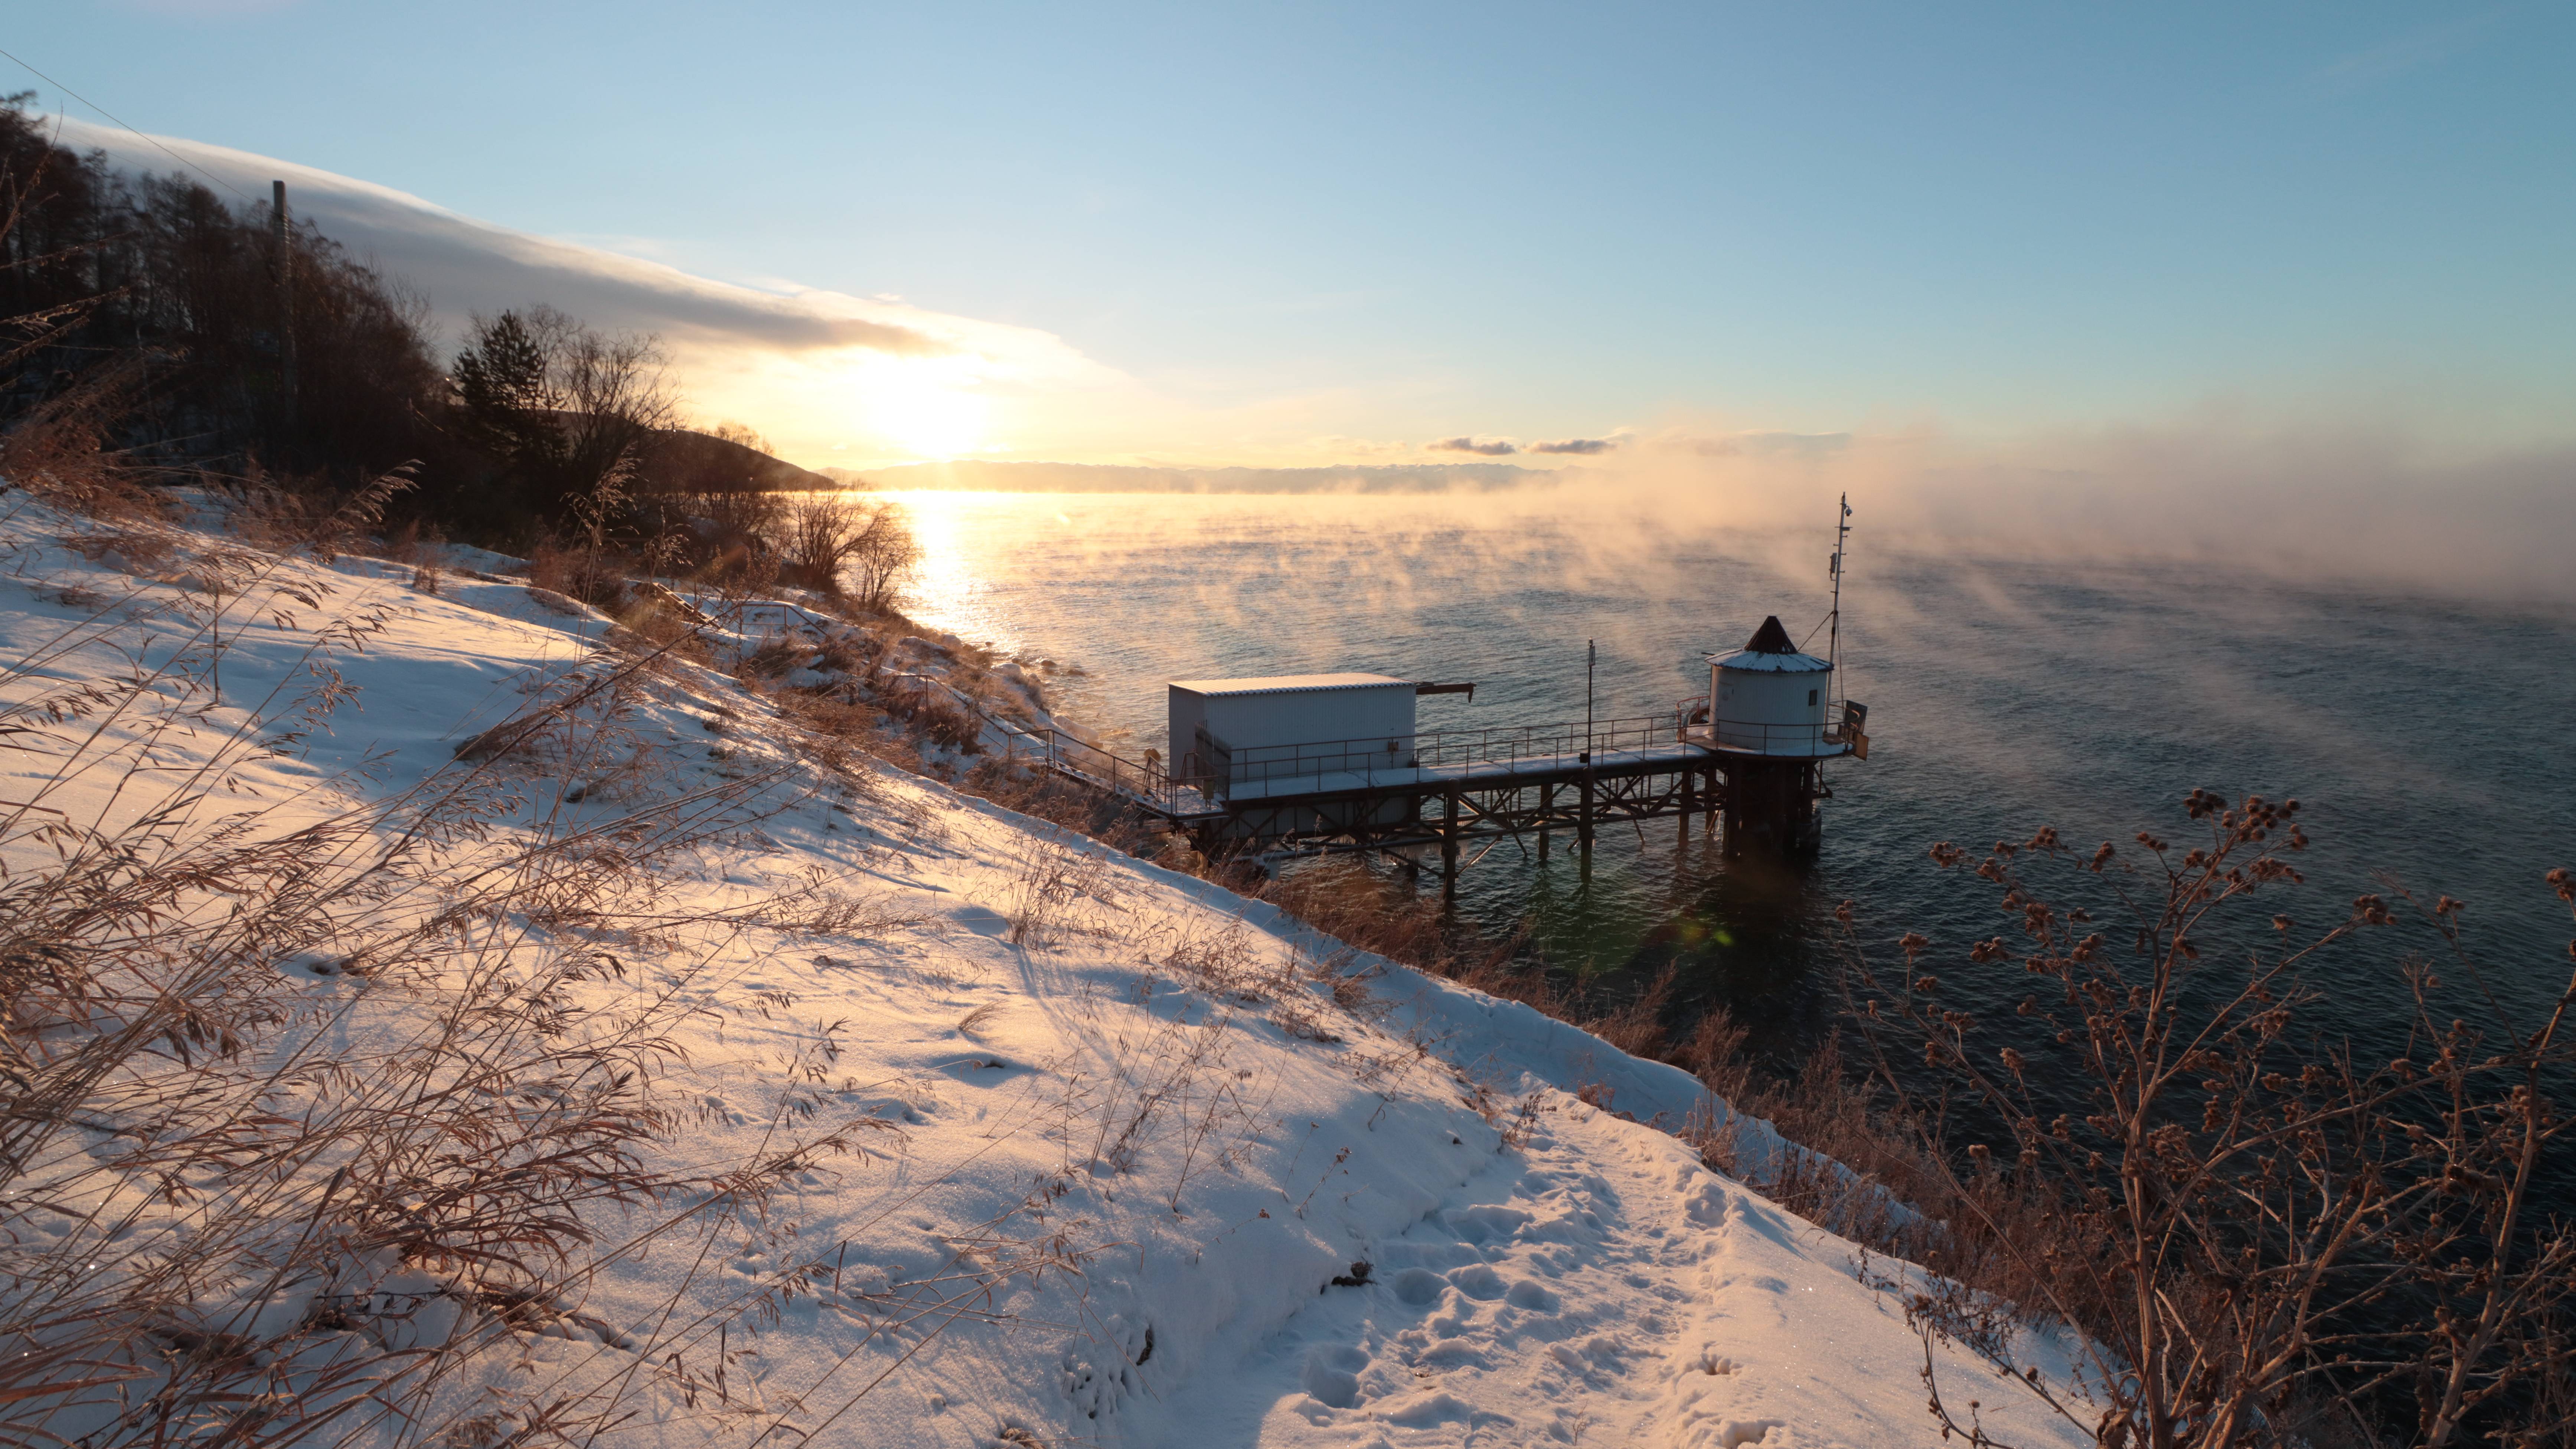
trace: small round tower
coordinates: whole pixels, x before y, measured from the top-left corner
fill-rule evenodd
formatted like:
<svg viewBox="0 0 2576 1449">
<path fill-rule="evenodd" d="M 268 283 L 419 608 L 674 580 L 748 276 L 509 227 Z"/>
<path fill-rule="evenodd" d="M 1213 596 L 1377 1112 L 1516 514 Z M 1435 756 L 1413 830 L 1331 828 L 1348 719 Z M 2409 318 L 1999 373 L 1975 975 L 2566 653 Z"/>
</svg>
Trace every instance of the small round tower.
<svg viewBox="0 0 2576 1449">
<path fill-rule="evenodd" d="M 1722 849 L 1731 856 L 1754 850 L 1775 854 L 1810 853 L 1822 843 L 1818 802 L 1828 794 L 1822 775 L 1822 761 L 1856 752 L 1856 712 L 1847 709 L 1841 723 L 1835 720 L 1835 664 L 1799 650 L 1775 616 L 1767 617 L 1740 651 L 1709 657 L 1712 673 L 1706 723 L 1685 733 L 1714 750 L 1721 786 Z"/>
<path fill-rule="evenodd" d="M 1712 742 L 1720 749 L 1776 758 L 1813 758 L 1844 753 L 1840 742 L 1827 743 L 1827 715 L 1831 703 L 1833 664 L 1797 650 L 1776 616 L 1767 617 L 1741 651 L 1710 658 Z"/>
</svg>

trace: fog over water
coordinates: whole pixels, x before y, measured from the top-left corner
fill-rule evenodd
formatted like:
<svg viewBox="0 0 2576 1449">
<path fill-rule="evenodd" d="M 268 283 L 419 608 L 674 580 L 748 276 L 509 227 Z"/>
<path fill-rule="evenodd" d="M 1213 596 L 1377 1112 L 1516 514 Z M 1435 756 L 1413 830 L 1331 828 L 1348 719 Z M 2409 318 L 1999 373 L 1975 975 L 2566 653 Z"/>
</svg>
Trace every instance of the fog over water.
<svg viewBox="0 0 2576 1449">
<path fill-rule="evenodd" d="M 1815 945 L 1836 901 L 1854 899 L 1873 943 L 1915 928 L 1934 939 L 1933 960 L 1989 1009 L 2020 998 L 2026 979 L 2013 967 L 1968 968 L 1969 943 L 2009 929 L 1982 882 L 1934 869 L 1924 848 L 1946 838 L 1974 848 L 2051 824 L 2082 849 L 2148 827 L 2182 847 L 2195 838 L 2178 805 L 2191 787 L 2299 798 L 2315 846 L 2301 863 L 2310 881 L 2263 906 L 2323 926 L 2387 870 L 2425 896 L 2457 895 L 2492 984 L 2525 1003 L 2551 999 L 2566 980 L 2568 920 L 2540 876 L 2576 859 L 2576 787 L 2565 723 L 2576 716 L 2576 614 L 2563 603 L 2444 598 L 2357 583 L 2298 581 L 2208 563 L 2053 562 L 1883 548 L 1861 499 L 1844 608 L 1845 694 L 1870 705 L 1873 758 L 1830 765 L 1822 856 L 1792 873 L 1721 863 L 1702 829 L 1681 844 L 1673 821 L 1603 832 L 1588 880 L 1568 841 L 1542 866 L 1506 839 L 1462 877 L 1461 911 L 1498 931 L 1531 916 L 1550 962 L 1580 972 L 1638 972 L 1677 958 L 1691 999 L 1724 1001 L 1790 1053 L 1825 1021 L 1827 982 Z M 1828 614 L 1829 521 L 1748 531 L 1621 510 L 1606 520 L 1567 494 L 1397 498 L 917 493 L 901 495 L 929 552 L 913 611 L 942 628 L 1089 671 L 1057 688 L 1059 709 L 1135 753 L 1162 746 L 1163 684 L 1173 678 L 1342 670 L 1478 682 L 1476 696 L 1423 699 L 1423 729 L 1581 720 L 1586 639 L 1599 640 L 1599 716 L 1658 713 L 1707 685 L 1703 654 L 1738 647 L 1768 613 L 1804 639 Z M 2384 936 L 2322 964 L 2334 1026 L 2370 1039 L 2391 1029 L 2390 978 L 2356 964 L 2394 960 L 2399 942 Z"/>
</svg>

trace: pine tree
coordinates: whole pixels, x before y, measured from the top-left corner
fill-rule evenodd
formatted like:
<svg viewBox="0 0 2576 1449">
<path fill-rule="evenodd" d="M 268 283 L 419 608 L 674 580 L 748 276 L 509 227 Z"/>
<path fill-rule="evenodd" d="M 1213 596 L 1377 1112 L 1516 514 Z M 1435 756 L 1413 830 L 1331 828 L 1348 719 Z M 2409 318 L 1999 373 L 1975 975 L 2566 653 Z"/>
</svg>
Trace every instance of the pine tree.
<svg viewBox="0 0 2576 1449">
<path fill-rule="evenodd" d="M 483 446 L 507 461 L 531 481 L 549 485 L 563 460 L 565 442 L 548 376 L 548 350 L 519 312 L 505 311 L 494 318 L 477 320 L 469 345 L 457 355 L 452 374 L 468 426 Z"/>
</svg>

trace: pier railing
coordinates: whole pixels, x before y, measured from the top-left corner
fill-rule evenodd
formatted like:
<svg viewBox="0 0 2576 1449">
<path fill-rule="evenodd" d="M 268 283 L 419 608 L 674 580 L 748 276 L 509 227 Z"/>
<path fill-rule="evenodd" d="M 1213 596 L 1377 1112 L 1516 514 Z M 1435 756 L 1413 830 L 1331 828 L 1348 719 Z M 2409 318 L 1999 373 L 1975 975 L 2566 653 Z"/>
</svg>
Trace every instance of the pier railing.
<svg viewBox="0 0 2576 1449">
<path fill-rule="evenodd" d="M 1041 728 L 1024 735 L 1049 768 L 1138 800 L 1167 815 L 1178 818 L 1209 814 L 1220 808 L 1217 799 L 1207 792 L 1216 782 L 1203 778 L 1176 778 L 1157 760 L 1135 761 L 1059 729 Z"/>
<path fill-rule="evenodd" d="M 1573 723 L 1423 731 L 1393 740 L 1383 735 L 1360 739 L 1232 748 L 1221 767 L 1204 770 L 1208 785 L 1221 795 L 1247 787 L 1314 778 L 1365 787 L 1380 784 L 1414 784 L 1433 777 L 1470 774 L 1483 768 L 1509 766 L 1526 769 L 1572 768 L 1585 757 L 1671 746 L 1680 740 L 1678 716 L 1670 713 Z M 1184 774 L 1198 762 L 1184 760 Z"/>
<path fill-rule="evenodd" d="M 1042 729 L 1023 736 L 1052 769 L 1119 791 L 1175 818 L 1220 813 L 1227 798 L 1238 793 L 1277 794 L 1280 787 L 1306 782 L 1318 790 L 1422 785 L 1494 771 L 1539 772 L 1597 764 L 1628 763 L 1690 745 L 1792 758 L 1825 758 L 1845 752 L 1843 701 L 1832 701 L 1823 724 L 1709 720 L 1703 701 L 1685 701 L 1687 707 L 1660 714 L 1557 724 L 1421 731 L 1413 735 L 1226 749 L 1213 761 L 1195 749 L 1172 763 L 1150 751 L 1138 762 L 1059 730 Z"/>
</svg>

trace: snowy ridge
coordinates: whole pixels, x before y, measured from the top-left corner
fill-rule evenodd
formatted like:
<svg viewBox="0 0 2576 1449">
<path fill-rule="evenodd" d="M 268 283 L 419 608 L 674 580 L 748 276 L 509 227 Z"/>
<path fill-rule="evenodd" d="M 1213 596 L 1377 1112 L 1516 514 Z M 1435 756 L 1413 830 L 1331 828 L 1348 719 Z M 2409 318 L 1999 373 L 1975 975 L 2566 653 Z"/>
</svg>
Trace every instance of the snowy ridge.
<svg viewBox="0 0 2576 1449">
<path fill-rule="evenodd" d="M 583 985 L 603 1005 L 673 982 L 701 1005 L 680 1030 L 686 1058 L 654 1086 L 676 1123 L 654 1148 L 673 1165 L 757 1155 L 793 1098 L 826 1119 L 869 1123 L 868 1151 L 803 1173 L 769 1206 L 633 1251 L 602 1251 L 579 1301 L 457 1379 L 456 1395 L 621 1381 L 642 1385 L 613 1442 L 969 1446 L 1932 1445 L 1920 1376 L 1927 1350 L 1887 1298 L 1854 1278 L 1855 1249 L 1709 1170 L 1663 1126 L 1724 1108 L 1679 1068 L 1631 1058 L 1561 1021 L 1324 941 L 1272 907 L 1099 846 L 863 754 L 833 764 L 798 744 L 780 702 L 713 668 L 671 660 L 591 721 L 608 742 L 516 752 L 514 831 L 608 822 L 646 798 L 740 785 L 750 814 L 723 847 L 655 866 L 654 890 L 726 926 L 593 938 L 572 927 L 529 927 L 529 951 L 614 948 L 624 975 Z M 478 742 L 632 650 L 607 616 L 509 580 L 449 575 L 424 594 L 409 564 L 261 560 L 274 589 L 307 589 L 320 606 L 263 615 L 228 641 L 218 718 L 247 721 L 341 618 L 372 616 L 374 631 L 330 656 L 349 696 L 324 727 L 238 771 L 279 827 L 441 778 Z M 126 525 L 126 543 L 12 494 L 0 498 L 0 630 L 13 663 L 84 626 L 106 632 L 12 685 L 20 693 L 151 654 L 192 585 L 191 559 L 244 545 L 168 525 Z M 278 962 L 325 1031 L 361 1044 L 427 1003 L 306 962 Z M 1982 1397 L 1986 1426 L 2014 1444 L 2085 1441 L 1958 1348 L 1933 1347 L 1950 1398 Z M 691 1320 L 725 1324 L 723 1379 L 656 1377 L 656 1335 Z M 835 624 L 783 599 L 726 627 L 829 644 Z M 43 757 L 1 757 L 13 796 L 46 777 Z M 746 904 L 811 897 L 820 882 L 838 906 L 799 917 Z M 598 1222 L 601 1244 L 631 1241 L 634 1221 Z M 110 810 L 105 785 L 53 797 Z"/>
</svg>

